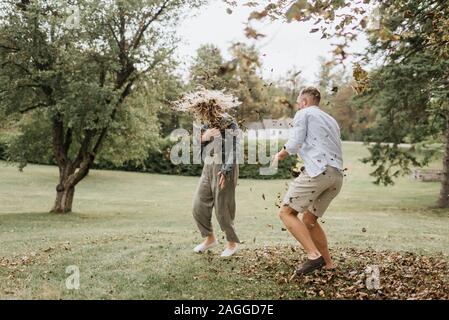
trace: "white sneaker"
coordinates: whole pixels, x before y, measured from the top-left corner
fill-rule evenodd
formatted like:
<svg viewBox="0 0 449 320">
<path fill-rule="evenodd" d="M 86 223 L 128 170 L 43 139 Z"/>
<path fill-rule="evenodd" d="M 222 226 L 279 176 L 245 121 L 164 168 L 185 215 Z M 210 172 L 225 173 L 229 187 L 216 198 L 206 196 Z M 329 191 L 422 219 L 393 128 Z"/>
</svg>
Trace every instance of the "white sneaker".
<svg viewBox="0 0 449 320">
<path fill-rule="evenodd" d="M 214 247 L 219 244 L 217 243 L 219 242 L 215 241 L 214 242 L 208 245 L 206 245 L 203 243 L 200 244 L 193 249 L 195 253 L 202 253 L 213 247 Z"/>
<path fill-rule="evenodd" d="M 227 248 L 222 252 L 221 257 L 230 257 L 235 254 L 238 248 L 237 244 L 233 249 Z"/>
</svg>

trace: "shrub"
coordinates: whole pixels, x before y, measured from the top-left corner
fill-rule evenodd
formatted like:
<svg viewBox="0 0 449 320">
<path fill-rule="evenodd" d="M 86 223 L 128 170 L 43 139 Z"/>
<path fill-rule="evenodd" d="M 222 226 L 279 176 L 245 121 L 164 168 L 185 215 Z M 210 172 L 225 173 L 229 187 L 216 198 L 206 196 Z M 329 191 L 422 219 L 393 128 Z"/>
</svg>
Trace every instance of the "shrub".
<svg viewBox="0 0 449 320">
<path fill-rule="evenodd" d="M 100 163 L 96 164 L 96 168 L 109 169 L 116 169 L 128 171 L 134 171 L 152 173 L 191 176 L 201 176 L 202 165 L 196 165 L 182 164 L 176 165 L 171 162 L 169 157 L 171 149 L 175 143 L 167 139 L 162 139 L 157 150 L 150 150 L 147 158 L 140 164 L 129 162 L 117 167 L 109 163 Z M 289 157 L 280 163 L 277 174 L 275 175 L 260 175 L 259 169 L 263 167 L 268 167 L 268 164 L 263 165 L 257 164 L 247 164 L 246 162 L 248 143 L 245 141 L 245 163 L 239 165 L 239 178 L 262 179 L 287 179 L 292 177 L 292 171 L 297 165 L 297 157 Z M 265 141 L 268 150 L 269 141 Z M 193 158 L 192 151 L 190 157 L 191 160 Z M 282 146 L 281 142 L 278 146 Z"/>
<path fill-rule="evenodd" d="M 171 149 L 175 143 L 166 138 L 160 140 L 156 148 L 149 150 L 147 158 L 140 162 L 135 162 L 131 161 L 127 162 L 122 165 L 115 165 L 104 160 L 98 161 L 93 166 L 94 169 L 121 170 L 127 171 L 151 173 L 160 174 L 190 176 L 201 176 L 202 165 L 190 165 L 184 164 L 176 165 L 171 162 L 169 157 Z M 260 175 L 259 169 L 263 167 L 268 167 L 268 164 L 263 165 L 257 164 L 247 164 L 246 160 L 248 144 L 245 140 L 245 163 L 239 165 L 239 177 L 250 179 L 287 179 L 292 177 L 292 170 L 297 166 L 298 160 L 296 157 L 289 157 L 280 163 L 277 174 L 275 175 Z M 8 137 L 5 135 L 0 135 L 0 160 L 8 160 L 9 157 L 7 152 L 8 142 Z M 41 158 L 37 158 L 28 160 L 32 163 L 49 165 L 54 163 L 51 157 Z M 269 140 L 265 141 L 268 151 Z M 278 147 L 282 146 L 281 141 Z"/>
</svg>

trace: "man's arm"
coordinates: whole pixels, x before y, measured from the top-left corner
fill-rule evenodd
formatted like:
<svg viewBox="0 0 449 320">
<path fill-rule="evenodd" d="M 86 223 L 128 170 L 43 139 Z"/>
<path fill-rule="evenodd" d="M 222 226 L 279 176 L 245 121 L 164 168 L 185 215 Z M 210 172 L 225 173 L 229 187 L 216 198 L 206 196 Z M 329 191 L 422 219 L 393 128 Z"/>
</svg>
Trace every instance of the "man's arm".
<svg viewBox="0 0 449 320">
<path fill-rule="evenodd" d="M 296 115 L 293 122 L 293 127 L 289 131 L 289 138 L 287 142 L 284 146 L 282 150 L 277 153 L 276 158 L 279 160 L 283 160 L 289 155 L 298 153 L 301 147 L 305 140 L 307 132 L 307 126 L 308 126 L 306 113 L 299 111 Z"/>
</svg>

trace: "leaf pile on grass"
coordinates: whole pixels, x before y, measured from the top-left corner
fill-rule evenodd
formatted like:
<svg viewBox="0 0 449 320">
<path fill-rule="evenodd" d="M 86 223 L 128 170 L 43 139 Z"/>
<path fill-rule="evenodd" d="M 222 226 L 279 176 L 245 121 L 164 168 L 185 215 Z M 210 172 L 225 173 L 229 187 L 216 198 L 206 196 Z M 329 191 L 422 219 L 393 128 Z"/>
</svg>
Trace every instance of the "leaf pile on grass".
<svg viewBox="0 0 449 320">
<path fill-rule="evenodd" d="M 261 279 L 267 280 L 271 279 L 283 288 L 283 293 L 277 298 L 302 298 L 306 297 L 314 299 L 318 298 L 323 299 L 449 299 L 449 262 L 446 256 L 439 254 L 431 256 L 423 256 L 408 252 L 376 251 L 370 249 L 364 250 L 352 248 L 334 248 L 331 253 L 338 267 L 331 271 L 325 270 L 316 272 L 310 275 L 291 278 L 295 267 L 303 261 L 305 254 L 298 248 L 291 246 L 275 246 L 242 252 L 244 259 L 240 274 L 256 280 Z M 374 275 L 366 269 L 370 267 L 379 269 L 379 283 L 370 282 Z M 372 284 L 367 286 L 367 281 Z"/>
</svg>

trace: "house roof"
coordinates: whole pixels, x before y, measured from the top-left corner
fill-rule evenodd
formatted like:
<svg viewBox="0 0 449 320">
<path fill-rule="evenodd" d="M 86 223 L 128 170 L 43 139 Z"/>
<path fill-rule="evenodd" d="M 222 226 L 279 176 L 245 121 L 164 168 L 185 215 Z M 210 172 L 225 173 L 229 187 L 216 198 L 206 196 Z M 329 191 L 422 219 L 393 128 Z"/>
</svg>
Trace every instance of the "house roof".
<svg viewBox="0 0 449 320">
<path fill-rule="evenodd" d="M 246 127 L 249 130 L 258 130 L 263 129 L 263 125 L 262 122 L 251 122 L 247 124 Z"/>
<path fill-rule="evenodd" d="M 285 118 L 287 119 L 265 119 L 263 120 L 264 128 L 267 129 L 289 129 L 289 128 L 291 125 L 292 120 L 289 121 L 289 118 Z"/>
<path fill-rule="evenodd" d="M 246 125 L 246 128 L 249 130 L 273 129 L 277 130 L 288 129 L 292 127 L 293 118 L 283 118 L 281 119 L 265 119 L 261 122 L 251 122 Z"/>
</svg>

